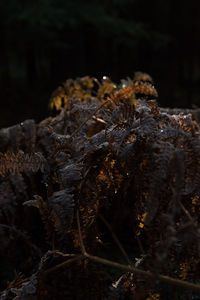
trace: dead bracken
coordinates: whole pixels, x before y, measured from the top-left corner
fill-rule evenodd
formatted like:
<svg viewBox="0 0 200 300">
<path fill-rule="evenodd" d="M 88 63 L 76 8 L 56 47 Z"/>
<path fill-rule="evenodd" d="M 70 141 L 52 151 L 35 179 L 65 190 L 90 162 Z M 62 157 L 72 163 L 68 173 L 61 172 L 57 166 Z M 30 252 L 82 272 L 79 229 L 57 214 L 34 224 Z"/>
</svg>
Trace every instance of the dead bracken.
<svg viewBox="0 0 200 300">
<path fill-rule="evenodd" d="M 159 108 L 156 100 L 158 95 L 150 75 L 137 72 L 134 79 L 128 78 L 117 85 L 105 76 L 102 81 L 86 76 L 75 80 L 69 79 L 52 94 L 50 105 L 54 115 L 37 124 L 31 119 L 20 124 L 0 130 L 0 272 L 1 299 L 65 299 L 176 299 L 188 292 L 193 295 L 200 292 L 199 278 L 200 254 L 200 128 L 194 110 L 186 114 Z"/>
</svg>

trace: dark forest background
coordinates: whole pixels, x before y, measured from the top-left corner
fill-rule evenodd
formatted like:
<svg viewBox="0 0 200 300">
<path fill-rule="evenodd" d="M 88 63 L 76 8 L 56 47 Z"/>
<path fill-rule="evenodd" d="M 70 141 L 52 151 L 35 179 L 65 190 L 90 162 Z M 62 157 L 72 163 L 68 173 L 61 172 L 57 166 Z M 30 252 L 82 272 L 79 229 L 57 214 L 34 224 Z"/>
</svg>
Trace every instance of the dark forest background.
<svg viewBox="0 0 200 300">
<path fill-rule="evenodd" d="M 108 75 L 114 82 L 119 82 L 121 78 L 132 77 L 135 71 L 147 72 L 153 77 L 159 93 L 159 102 L 161 106 L 182 107 L 190 107 L 194 105 L 200 106 L 200 18 L 199 1 L 154 0 L 150 1 L 144 0 L 39 0 L 32 1 L 22 0 L 0 0 L 0 98 L 1 102 L 0 127 L 9 126 L 29 118 L 40 120 L 48 115 L 48 104 L 52 91 L 60 84 L 68 78 L 74 78 L 86 75 L 94 76 L 100 79 L 104 75 Z"/>
</svg>

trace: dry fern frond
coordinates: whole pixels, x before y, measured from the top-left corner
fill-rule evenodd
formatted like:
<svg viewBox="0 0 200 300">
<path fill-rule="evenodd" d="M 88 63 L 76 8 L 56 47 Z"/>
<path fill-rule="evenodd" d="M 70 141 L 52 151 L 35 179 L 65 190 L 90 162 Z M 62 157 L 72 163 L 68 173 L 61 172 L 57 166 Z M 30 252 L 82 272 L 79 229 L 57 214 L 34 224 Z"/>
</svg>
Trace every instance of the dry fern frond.
<svg viewBox="0 0 200 300">
<path fill-rule="evenodd" d="M 70 231 L 72 225 L 74 214 L 74 208 L 75 204 L 73 192 L 73 189 L 68 188 L 54 193 L 48 200 L 48 205 L 50 212 L 50 217 L 51 221 L 54 226 L 54 229 L 58 237 L 62 244 L 64 244 L 64 240 L 66 240 L 67 233 Z"/>
<path fill-rule="evenodd" d="M 135 72 L 134 75 L 133 80 L 136 81 L 140 81 L 153 83 L 153 79 L 152 78 L 149 74 L 138 71 L 139 72 Z"/>
<path fill-rule="evenodd" d="M 23 224 L 43 253 L 49 249 L 59 249 L 46 253 L 41 262 L 41 266 L 35 274 L 38 285 L 29 285 L 37 289 L 37 296 L 42 299 L 50 299 L 65 295 L 73 295 L 80 286 L 77 274 L 83 279 L 81 287 L 87 285 L 88 299 L 102 298 L 94 287 L 95 281 L 103 285 L 102 292 L 105 299 L 109 298 L 107 292 L 114 279 L 105 280 L 105 272 L 102 276 L 93 261 L 104 263 L 111 266 L 119 264 L 97 257 L 105 255 L 104 250 L 108 246 L 109 255 L 114 252 L 102 220 L 105 217 L 113 231 L 131 254 L 130 266 L 136 261 L 134 275 L 125 280 L 116 281 L 118 288 L 114 294 L 110 289 L 112 299 L 138 298 L 161 299 L 165 298 L 167 285 L 174 284 L 179 276 L 179 286 L 190 288 L 192 292 L 200 290 L 198 283 L 200 276 L 200 156 L 200 129 L 192 115 L 168 112 L 160 109 L 156 103 L 157 93 L 151 78 L 146 74 L 136 73 L 134 79 L 128 78 L 116 85 L 106 76 L 101 82 L 88 76 L 67 81 L 55 91 L 50 106 L 62 111 L 56 116 L 45 120 L 35 127 L 33 122 L 28 125 L 27 133 L 18 126 L 0 132 L 0 140 L 5 148 L 0 155 L 0 222 L 14 226 Z M 33 154 L 27 154 L 19 133 L 37 152 Z M 63 261 L 65 255 L 58 252 L 67 250 L 71 252 L 72 260 Z M 41 170 L 46 166 L 45 156 L 51 169 L 42 173 L 36 171 Z M 154 280 L 164 277 L 166 282 L 162 285 Z M 48 245 L 44 238 L 44 228 L 48 236 Z M 121 270 L 132 271 L 131 267 L 124 266 Z M 148 280 L 147 274 L 155 274 L 152 280 Z M 179 297 L 173 297 L 173 291 L 167 297 L 173 299 Z M 16 139 L 12 141 L 13 133 L 17 133 Z M 90 286 L 88 278 L 95 279 Z M 78 255 L 75 264 L 74 257 L 80 251 Z M 76 297 L 82 299 L 82 292 Z M 34 194 L 40 195 L 31 200 Z M 5 151 L 10 148 L 14 153 Z M 21 148 L 25 153 L 17 152 Z M 34 128 L 38 131 L 34 135 Z"/>
<path fill-rule="evenodd" d="M 137 81 L 133 83 L 133 89 L 135 94 L 140 94 L 146 96 L 148 96 L 152 98 L 158 98 L 158 94 L 157 91 L 153 85 L 147 82 L 146 82 Z"/>
<path fill-rule="evenodd" d="M 113 83 L 109 77 L 104 76 L 100 84 L 97 79 L 86 76 L 75 80 L 70 79 L 66 81 L 63 85 L 58 87 L 53 93 L 50 103 L 50 108 L 58 110 L 62 108 L 62 107 L 69 111 L 71 106 L 75 101 L 86 104 L 90 103 L 94 101 L 102 102 L 105 98 L 109 97 L 117 92 L 119 100 L 123 101 L 122 98 L 125 97 L 124 101 L 129 99 L 130 104 L 134 104 L 135 95 L 139 95 L 144 97 L 153 98 L 153 99 L 158 97 L 158 94 L 155 88 L 152 84 L 152 78 L 147 74 L 138 73 L 134 80 L 129 78 L 126 80 L 122 80 L 120 86 Z M 121 92 L 121 88 L 132 88 Z M 98 83 L 97 88 L 94 84 Z"/>
<path fill-rule="evenodd" d="M 36 137 L 36 125 L 34 121 L 35 120 L 27 120 L 25 121 L 10 127 L 0 129 L 0 150 L 1 152 L 5 152 L 9 150 L 16 153 L 20 149 L 21 149 L 26 152 L 34 151 L 35 147 Z"/>
<path fill-rule="evenodd" d="M 127 85 L 124 83 L 122 88 L 115 92 L 110 95 L 110 99 L 117 105 L 121 104 L 119 103 L 124 103 L 131 104 L 135 105 L 137 101 L 136 100 L 138 95 L 145 97 L 153 98 L 154 99 L 158 97 L 158 94 L 156 90 L 152 84 L 146 82 L 142 82 L 136 81 L 138 82 L 133 82 L 132 85 Z"/>
<path fill-rule="evenodd" d="M 109 77 L 104 76 L 104 77 L 98 89 L 98 90 L 97 94 L 100 99 L 105 99 L 103 98 L 107 95 L 109 95 L 116 90 L 117 87 L 116 84 L 113 83 Z"/>
<path fill-rule="evenodd" d="M 31 171 L 34 173 L 38 171 L 39 170 L 44 171 L 45 164 L 46 160 L 45 159 L 41 153 L 37 152 L 30 154 L 26 154 L 22 151 L 21 151 L 16 154 L 12 153 L 13 152 L 0 153 L 0 175 L 4 177 L 5 176 L 9 174 L 17 174 L 21 173 L 25 171 Z"/>
<path fill-rule="evenodd" d="M 93 88 L 95 83 L 95 79 L 88 76 L 84 76 L 86 77 L 78 78 L 75 80 L 68 79 L 62 86 L 60 86 L 53 92 L 52 97 L 50 103 L 50 107 L 51 109 L 56 108 L 54 109 L 58 110 L 62 107 L 63 107 L 68 110 L 70 107 L 70 100 L 75 99 L 79 99 L 79 101 L 84 102 L 89 102 L 93 95 Z"/>
<path fill-rule="evenodd" d="M 121 89 L 115 93 L 111 94 L 110 99 L 117 105 L 119 105 L 121 103 L 134 104 L 132 105 L 136 104 L 136 98 L 135 91 L 132 87 L 128 86 Z"/>
</svg>

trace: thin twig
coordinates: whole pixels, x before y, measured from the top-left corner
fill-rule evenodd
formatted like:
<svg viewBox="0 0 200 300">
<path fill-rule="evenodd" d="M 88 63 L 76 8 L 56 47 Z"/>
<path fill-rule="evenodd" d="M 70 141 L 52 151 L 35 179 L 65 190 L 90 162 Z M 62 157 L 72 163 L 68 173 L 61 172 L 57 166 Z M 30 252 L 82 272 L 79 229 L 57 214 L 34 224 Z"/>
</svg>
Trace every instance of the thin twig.
<svg viewBox="0 0 200 300">
<path fill-rule="evenodd" d="M 171 185 L 171 188 L 176 200 L 180 207 L 187 217 L 191 223 L 197 230 L 198 233 L 200 233 L 200 230 L 197 224 L 194 220 L 189 212 L 182 203 L 180 199 L 179 193 L 178 195 L 175 190 Z"/>
<path fill-rule="evenodd" d="M 122 245 L 117 237 L 113 231 L 110 225 L 100 213 L 99 215 L 101 219 L 107 227 L 111 233 L 114 240 L 124 256 L 129 266 L 130 265 L 131 267 L 132 263 L 129 258 L 128 255 Z"/>
<path fill-rule="evenodd" d="M 80 226 L 80 222 L 79 211 L 77 208 L 77 216 L 76 214 L 77 218 L 77 221 L 78 231 L 80 244 L 83 257 L 84 256 L 88 255 L 87 254 L 83 241 L 81 230 Z"/>
<path fill-rule="evenodd" d="M 119 269 L 139 275 L 143 277 L 155 279 L 155 275 L 153 273 L 132 267 L 133 266 L 128 266 L 112 261 L 95 256 L 94 256 L 87 254 L 86 255 L 86 256 L 89 260 Z M 164 282 L 168 284 L 180 287 L 184 289 L 188 289 L 194 291 L 196 291 L 200 293 L 200 285 L 177 279 L 168 276 L 162 275 L 156 275 L 156 279 L 161 280 L 159 281 Z"/>
<path fill-rule="evenodd" d="M 76 261 L 85 259 L 86 258 L 97 263 L 98 263 L 109 266 L 128 272 L 130 272 L 143 277 L 144 278 L 151 278 L 155 279 L 155 275 L 151 272 L 142 270 L 129 265 L 125 265 L 112 261 L 85 253 L 85 255 L 79 255 L 67 260 L 62 263 L 55 266 L 43 272 L 43 275 L 46 275 L 66 266 L 71 264 Z M 157 275 L 156 278 L 162 282 L 164 282 L 171 285 L 183 288 L 183 289 L 187 289 L 198 292 L 200 293 L 200 285 L 177 279 L 168 276 L 162 275 Z"/>
<path fill-rule="evenodd" d="M 69 138 L 70 141 L 77 133 L 88 121 L 89 120 L 100 110 L 103 106 L 109 102 L 107 99 L 105 102 L 104 102 L 98 107 L 97 108 L 94 112 L 90 114 L 86 120 L 73 132 Z"/>
<path fill-rule="evenodd" d="M 68 265 L 74 262 L 82 259 L 82 255 L 77 255 L 79 256 L 76 256 L 61 263 L 43 272 L 42 275 L 48 275 L 48 274 L 56 271 L 61 268 L 63 268 L 63 267 Z"/>
<path fill-rule="evenodd" d="M 197 229 L 198 233 L 200 233 L 200 229 L 198 227 L 196 223 L 189 212 L 184 206 L 180 200 L 178 199 L 177 201 L 179 205 L 183 211 L 190 221 L 195 228 Z"/>
</svg>

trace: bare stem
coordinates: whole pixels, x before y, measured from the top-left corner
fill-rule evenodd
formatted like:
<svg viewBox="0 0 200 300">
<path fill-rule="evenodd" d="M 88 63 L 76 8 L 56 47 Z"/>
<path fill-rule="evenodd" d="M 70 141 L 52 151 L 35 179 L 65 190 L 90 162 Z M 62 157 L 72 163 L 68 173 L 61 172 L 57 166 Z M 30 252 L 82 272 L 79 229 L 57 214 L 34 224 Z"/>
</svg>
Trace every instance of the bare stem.
<svg viewBox="0 0 200 300">
<path fill-rule="evenodd" d="M 109 266 L 128 272 L 130 272 L 143 277 L 144 278 L 151 278 L 155 279 L 155 275 L 151 272 L 142 270 L 129 265 L 125 265 L 112 261 L 85 253 L 85 255 L 79 255 L 67 260 L 60 264 L 56 265 L 56 266 L 49 269 L 44 272 L 43 275 L 46 275 L 53 272 L 58 270 L 63 267 L 71 264 L 76 261 L 85 259 L 86 258 L 89 260 L 108 266 Z M 162 282 L 185 289 L 188 289 L 200 293 L 200 285 L 177 279 L 168 276 L 160 275 L 156 275 L 156 279 L 160 280 Z"/>
<path fill-rule="evenodd" d="M 116 268 L 124 271 L 133 273 L 137 275 L 139 275 L 146 278 L 151 278 L 155 279 L 155 275 L 152 273 L 151 272 L 142 270 L 131 266 L 127 266 L 116 262 L 105 259 L 87 254 L 86 257 L 90 260 L 99 263 Z M 194 291 L 196 291 L 200 293 L 200 285 L 177 279 L 168 276 L 160 275 L 156 275 L 156 279 L 157 279 L 168 284 L 183 288 L 184 289 L 188 289 Z"/>
<path fill-rule="evenodd" d="M 113 231 L 110 225 L 100 213 L 99 215 L 101 219 L 107 227 L 111 233 L 114 240 L 118 246 L 126 260 L 128 264 L 129 265 L 130 265 L 131 267 L 132 263 L 129 258 L 125 250 L 117 237 Z"/>
<path fill-rule="evenodd" d="M 86 256 L 87 254 L 83 240 L 80 226 L 80 222 L 79 211 L 77 208 L 77 216 L 76 214 L 77 218 L 77 223 L 78 229 L 79 239 L 81 247 L 81 251 L 83 256 Z"/>
<path fill-rule="evenodd" d="M 59 264 L 54 267 L 51 268 L 45 271 L 44 271 L 42 275 L 48 275 L 48 274 L 56 271 L 59 270 L 59 269 L 71 264 L 72 263 L 81 259 L 82 259 L 82 255 L 78 255 Z"/>
<path fill-rule="evenodd" d="M 196 223 L 189 212 L 185 207 L 179 199 L 178 202 L 178 203 L 181 208 L 192 224 L 197 230 L 199 234 L 200 233 L 200 229 L 198 227 Z"/>
</svg>

